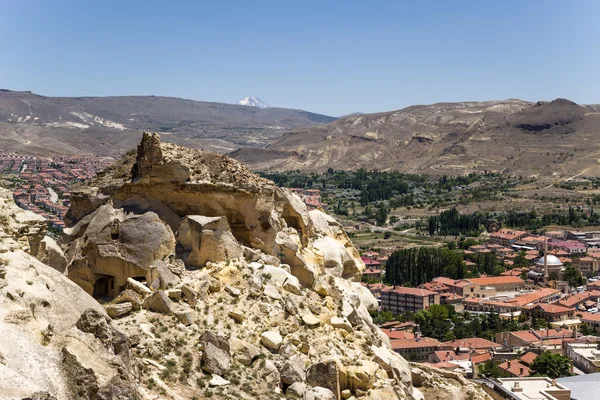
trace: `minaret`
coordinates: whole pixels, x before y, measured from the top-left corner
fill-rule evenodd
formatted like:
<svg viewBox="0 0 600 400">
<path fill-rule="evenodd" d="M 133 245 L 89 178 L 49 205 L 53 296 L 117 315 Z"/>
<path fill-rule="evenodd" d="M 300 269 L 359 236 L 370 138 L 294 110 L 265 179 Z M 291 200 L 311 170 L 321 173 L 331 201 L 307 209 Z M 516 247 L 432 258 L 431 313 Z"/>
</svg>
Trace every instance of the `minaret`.
<svg viewBox="0 0 600 400">
<path fill-rule="evenodd" d="M 547 236 L 544 236 L 544 277 L 547 278 L 549 277 L 548 271 L 547 258 Z"/>
</svg>

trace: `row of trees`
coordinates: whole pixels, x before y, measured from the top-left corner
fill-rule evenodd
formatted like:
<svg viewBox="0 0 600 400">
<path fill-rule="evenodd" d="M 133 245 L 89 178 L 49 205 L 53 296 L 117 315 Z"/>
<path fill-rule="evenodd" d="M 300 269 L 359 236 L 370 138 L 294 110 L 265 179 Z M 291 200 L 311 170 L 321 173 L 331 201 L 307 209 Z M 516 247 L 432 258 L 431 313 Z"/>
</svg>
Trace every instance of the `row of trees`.
<svg viewBox="0 0 600 400">
<path fill-rule="evenodd" d="M 388 284 L 395 285 L 416 286 L 429 281 L 438 276 L 446 276 L 455 279 L 461 279 L 465 277 L 465 268 L 461 254 L 444 248 L 426 247 L 419 248 L 409 248 L 396 251 L 390 255 L 386 265 L 386 272 L 385 276 Z"/>
<path fill-rule="evenodd" d="M 463 235 L 470 236 L 478 236 L 483 230 L 488 223 L 493 222 L 511 228 L 518 228 L 530 230 L 537 230 L 544 226 L 553 224 L 560 225 L 583 226 L 600 222 L 600 216 L 594 211 L 592 206 L 589 206 L 589 212 L 570 206 L 567 214 L 558 214 L 556 213 L 539 216 L 535 210 L 528 212 L 478 212 L 470 214 L 462 214 L 455 208 L 443 211 L 438 216 L 432 216 L 428 218 L 428 231 L 430 235 L 455 236 Z"/>
</svg>

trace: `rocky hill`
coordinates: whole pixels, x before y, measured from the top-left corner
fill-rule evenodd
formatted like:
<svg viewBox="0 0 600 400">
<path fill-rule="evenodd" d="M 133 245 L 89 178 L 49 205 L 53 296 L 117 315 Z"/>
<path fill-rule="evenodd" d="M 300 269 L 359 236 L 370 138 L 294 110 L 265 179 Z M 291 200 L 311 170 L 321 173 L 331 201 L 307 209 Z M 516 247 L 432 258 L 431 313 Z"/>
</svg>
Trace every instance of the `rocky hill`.
<svg viewBox="0 0 600 400">
<path fill-rule="evenodd" d="M 48 97 L 26 92 L 0 90 L 0 148 L 4 150 L 39 155 L 72 153 L 77 154 L 84 152 L 99 155 L 121 156 L 123 152 L 135 146 L 141 137 L 141 131 L 146 129 L 161 132 L 163 139 L 191 147 L 208 149 L 222 153 L 232 151 L 242 146 L 263 146 L 270 140 L 278 137 L 288 130 L 304 126 L 316 125 L 332 122 L 335 118 L 304 111 L 278 108 L 266 109 L 228 104 L 195 101 L 169 97 L 146 96 L 94 97 Z"/>
<path fill-rule="evenodd" d="M 597 138 L 600 133 L 600 115 L 597 105 L 580 106 L 563 98 L 549 102 L 530 103 L 519 100 L 480 102 L 442 103 L 425 106 L 413 106 L 398 111 L 345 117 L 326 125 L 302 128 L 289 132 L 263 149 L 242 149 L 232 153 L 233 157 L 247 164 L 254 169 L 322 171 L 330 167 L 337 169 L 391 169 L 416 173 L 461 174 L 476 171 L 504 171 L 526 175 L 541 175 L 570 176 L 582 171 L 594 175 L 599 175 L 600 143 Z"/>
<path fill-rule="evenodd" d="M 0 301 L 2 313 L 15 311 L 13 317 L 1 319 L 0 330 L 18 330 L 24 337 L 14 335 L 0 344 L 4 360 L 0 366 L 23 381 L 0 378 L 0 394 L 6 384 L 15 394 L 8 398 L 21 398 L 42 390 L 59 399 L 320 399 L 484 399 L 486 394 L 458 375 L 408 363 L 390 349 L 388 338 L 374 325 L 368 311 L 378 306 L 372 294 L 358 283 L 365 265 L 339 223 L 319 210 L 308 211 L 298 197 L 251 173 L 243 164 L 222 155 L 192 150 L 161 142 L 157 134 L 145 134 L 136 154 L 125 158 L 89 185 L 73 193 L 69 224 L 58 246 L 49 239 L 41 239 L 37 222 L 26 222 L 17 211 L 4 218 L 5 226 L 13 226 L 13 218 L 23 222 L 4 236 L 5 249 L 1 256 L 6 274 L 1 277 Z M 53 354 L 34 370 L 47 371 L 28 378 L 17 358 L 31 360 L 33 355 Z M 15 354 L 16 344 L 26 340 L 32 343 Z M 27 253 L 26 249 L 58 270 L 42 264 Z M 51 383 L 51 371 L 64 374 Z M 73 304 L 57 305 L 59 299 Z M 78 337 L 79 347 L 70 343 Z"/>
</svg>

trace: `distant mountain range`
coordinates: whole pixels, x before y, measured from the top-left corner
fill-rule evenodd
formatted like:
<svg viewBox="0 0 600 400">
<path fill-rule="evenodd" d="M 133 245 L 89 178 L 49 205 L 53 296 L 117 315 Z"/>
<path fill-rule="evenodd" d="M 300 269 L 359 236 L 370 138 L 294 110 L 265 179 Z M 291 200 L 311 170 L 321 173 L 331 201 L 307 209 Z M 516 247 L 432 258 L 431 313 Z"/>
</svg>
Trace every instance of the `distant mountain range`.
<svg viewBox="0 0 600 400">
<path fill-rule="evenodd" d="M 268 108 L 269 106 L 259 98 L 254 96 L 248 96 L 250 97 L 245 97 L 236 104 L 240 105 L 257 107 L 262 109 L 264 108 Z"/>
<path fill-rule="evenodd" d="M 286 133 L 263 149 L 241 149 L 230 154 L 255 169 L 321 171 L 331 167 L 335 169 L 354 169 L 361 168 L 385 170 L 390 169 L 416 173 L 461 174 L 477 171 L 502 171 L 525 175 L 554 176 L 571 177 L 575 175 L 600 175 L 600 107 L 596 105 L 581 106 L 565 99 L 534 103 L 513 99 L 502 101 L 444 103 L 413 106 L 391 112 L 347 116 L 325 125 L 300 128 Z"/>
<path fill-rule="evenodd" d="M 196 148 L 200 148 L 223 153 L 232 151 L 241 147 L 261 147 L 289 130 L 305 126 L 320 125 L 334 121 L 333 117 L 304 111 L 271 107 L 264 108 L 154 96 L 84 97 L 48 97 L 21 91 L 0 90 L 0 149 L 38 155 L 49 155 L 61 153 L 89 153 L 116 156 L 135 147 L 141 136 L 141 131 L 148 130 L 161 133 L 164 140 Z"/>
</svg>

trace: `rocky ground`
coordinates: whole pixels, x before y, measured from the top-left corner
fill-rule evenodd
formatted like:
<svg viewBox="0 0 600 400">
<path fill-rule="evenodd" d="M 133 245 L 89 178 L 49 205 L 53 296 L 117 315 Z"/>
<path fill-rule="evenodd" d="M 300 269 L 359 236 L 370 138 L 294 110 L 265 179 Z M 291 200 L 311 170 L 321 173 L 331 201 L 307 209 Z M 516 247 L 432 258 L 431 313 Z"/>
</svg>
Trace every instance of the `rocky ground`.
<svg viewBox="0 0 600 400">
<path fill-rule="evenodd" d="M 73 195 L 68 227 L 58 244 L 43 235 L 43 222 L 15 208 L 6 194 L 0 220 L 3 227 L 0 284 L 0 330 L 8 340 L 0 341 L 0 398 L 113 399 L 419 399 L 485 399 L 485 394 L 460 376 L 409 363 L 391 350 L 388 339 L 373 323 L 368 311 L 378 307 L 373 295 L 358 283 L 365 264 L 338 222 L 317 209 L 309 212 L 297 197 L 250 173 L 244 165 L 222 156 L 161 143 L 157 135 L 145 134 L 134 161 L 130 158 Z M 42 264 L 34 255 L 51 265 Z"/>
</svg>

